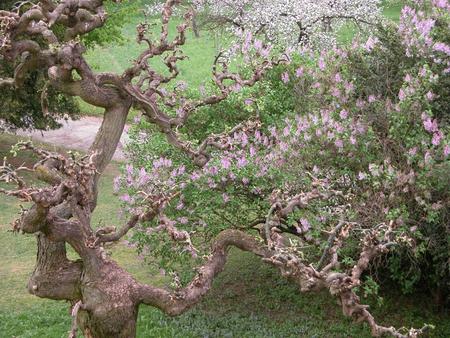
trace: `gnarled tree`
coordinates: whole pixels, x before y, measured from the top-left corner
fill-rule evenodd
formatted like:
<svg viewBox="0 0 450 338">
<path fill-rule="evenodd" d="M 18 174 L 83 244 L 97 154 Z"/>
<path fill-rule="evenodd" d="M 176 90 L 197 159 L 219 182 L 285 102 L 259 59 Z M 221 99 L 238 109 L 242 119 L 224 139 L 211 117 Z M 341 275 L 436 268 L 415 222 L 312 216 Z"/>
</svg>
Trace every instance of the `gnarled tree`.
<svg viewBox="0 0 450 338">
<path fill-rule="evenodd" d="M 256 209 L 254 222 L 231 227 L 219 233 L 194 279 L 186 286 L 173 291 L 139 283 L 108 256 L 103 248 L 104 243 L 118 241 L 131 230 L 151 225 L 149 233 L 165 232 L 174 241 L 180 243 L 195 256 L 197 249 L 188 231 L 179 229 L 168 215 L 171 207 L 189 184 L 203 178 L 212 189 L 233 182 L 231 175 L 219 182 L 208 176 L 218 173 L 217 160 L 225 171 L 234 165 L 241 169 L 247 165 L 246 152 L 253 156 L 261 172 L 266 171 L 270 163 L 282 166 L 290 163 L 285 157 L 287 147 L 298 147 L 297 141 L 285 142 L 274 129 L 266 136 L 257 119 L 246 121 L 221 134 L 211 135 L 198 144 L 186 140 L 180 133 L 188 120 L 199 108 L 221 102 L 233 92 L 245 86 L 253 86 L 274 65 L 289 61 L 287 56 L 275 59 L 270 57 L 270 49 L 262 43 L 249 38 L 240 49 L 252 63 L 246 77 L 230 71 L 220 55 L 216 58 L 212 73 L 215 92 L 198 100 L 188 99 L 177 85 L 173 91 L 167 85 L 178 76 L 177 62 L 185 58 L 180 49 L 185 42 L 190 12 L 186 14 L 173 39 L 169 39 L 169 23 L 173 9 L 181 1 L 167 0 L 163 8 L 161 33 L 157 39 L 150 39 L 146 23 L 137 26 L 137 41 L 146 47 L 133 64 L 121 74 L 94 72 L 83 57 L 85 49 L 78 38 L 105 24 L 106 16 L 102 0 L 42 0 L 21 14 L 0 10 L 0 54 L 16 67 L 11 77 L 0 79 L 0 86 L 19 88 L 28 72 L 39 69 L 48 71 L 49 85 L 66 95 L 79 97 L 86 102 L 104 109 L 103 123 L 87 155 L 82 159 L 70 158 L 38 149 L 29 143 L 18 144 L 19 149 L 35 152 L 40 158 L 33 170 L 39 179 L 47 183 L 45 188 L 34 188 L 19 176 L 22 168 L 14 169 L 5 162 L 1 168 L 0 179 L 17 185 L 17 189 L 0 191 L 33 203 L 15 224 L 15 230 L 37 234 L 38 252 L 36 266 L 28 285 L 29 291 L 36 296 L 71 302 L 74 319 L 73 336 L 80 329 L 86 337 L 135 337 L 137 313 L 141 303 L 156 307 L 170 315 L 180 314 L 196 304 L 210 289 L 213 279 L 223 269 L 230 245 L 254 253 L 264 261 L 277 267 L 283 275 L 293 280 L 303 292 L 327 289 L 340 300 L 344 314 L 368 323 L 374 337 L 387 333 L 399 337 L 415 337 L 428 328 L 403 330 L 378 325 L 366 306 L 362 305 L 355 291 L 361 281 L 362 274 L 372 260 L 398 243 L 409 242 L 397 221 L 385 221 L 371 227 L 356 230 L 358 224 L 343 217 L 355 191 L 346 178 L 336 177 L 332 171 L 305 174 L 300 166 L 288 173 L 299 177 L 297 184 L 263 192 L 257 187 L 245 190 L 244 197 L 264 196 L 266 208 Z M 168 143 L 183 153 L 194 168 L 187 179 L 185 167 L 173 168 L 169 160 L 161 159 L 152 164 L 153 172 L 142 170 L 137 174 L 130 168 L 123 180 L 128 188 L 136 188 L 134 195 L 125 197 L 139 202 L 130 204 L 130 220 L 120 228 L 108 227 L 94 230 L 91 224 L 91 215 L 96 205 L 99 177 L 111 159 L 123 130 L 128 112 L 133 104 L 167 139 Z M 334 216 L 342 215 L 328 231 L 321 233 L 325 240 L 315 263 L 302 255 L 298 246 L 289 245 L 281 233 L 294 233 L 303 243 L 318 244 L 308 233 L 310 227 L 307 221 L 289 222 L 296 211 L 319 205 L 328 200 Z M 361 234 L 360 256 L 348 270 L 339 269 L 339 251 L 346 239 L 353 230 Z M 168 70 L 166 74 L 157 73 L 149 62 L 156 57 L 162 57 Z M 66 243 L 73 247 L 81 259 L 73 262 L 66 257 Z M 296 121 L 300 133 L 315 121 L 313 117 Z M 260 225 L 261 235 L 254 236 L 249 233 L 255 225 Z M 257 149 L 269 151 L 261 157 L 254 157 Z M 342 146 L 336 139 L 334 152 Z M 289 128 L 283 136 L 292 135 Z"/>
</svg>

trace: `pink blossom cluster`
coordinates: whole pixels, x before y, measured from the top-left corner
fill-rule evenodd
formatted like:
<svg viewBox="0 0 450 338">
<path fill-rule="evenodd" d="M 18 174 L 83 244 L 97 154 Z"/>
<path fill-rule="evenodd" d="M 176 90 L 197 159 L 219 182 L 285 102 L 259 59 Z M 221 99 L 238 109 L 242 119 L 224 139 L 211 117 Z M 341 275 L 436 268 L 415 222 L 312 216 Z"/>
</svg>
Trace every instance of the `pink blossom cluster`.
<svg viewBox="0 0 450 338">
<path fill-rule="evenodd" d="M 432 58 L 434 62 L 446 65 L 445 73 L 450 72 L 450 63 L 449 59 L 450 53 L 450 46 L 442 41 L 434 41 L 432 35 L 432 31 L 435 26 L 436 22 L 435 18 L 429 16 L 429 14 L 420 8 L 416 9 L 406 5 L 402 10 L 400 20 L 399 31 L 402 36 L 407 52 L 405 56 L 410 57 L 419 56 Z M 432 1 L 432 6 L 431 10 L 434 15 L 438 16 L 448 11 L 449 5 L 447 0 L 440 0 L 438 1 Z"/>
</svg>

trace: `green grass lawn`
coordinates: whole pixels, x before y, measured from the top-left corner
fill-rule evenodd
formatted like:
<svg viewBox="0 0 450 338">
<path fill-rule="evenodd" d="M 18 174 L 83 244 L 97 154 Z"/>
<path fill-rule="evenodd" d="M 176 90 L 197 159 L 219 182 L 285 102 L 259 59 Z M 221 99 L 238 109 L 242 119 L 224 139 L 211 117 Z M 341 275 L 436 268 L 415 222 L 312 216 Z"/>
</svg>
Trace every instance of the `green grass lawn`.
<svg viewBox="0 0 450 338">
<path fill-rule="evenodd" d="M 123 35 L 126 40 L 123 44 L 107 46 L 97 47 L 88 51 L 86 57 L 87 60 L 94 70 L 101 72 L 112 72 L 120 74 L 127 68 L 131 66 L 140 53 L 145 47 L 136 43 L 136 25 L 143 21 L 143 16 L 136 15 L 131 17 L 131 21 L 123 27 Z M 197 88 L 202 84 L 210 80 L 211 76 L 212 66 L 214 58 L 218 51 L 213 37 L 204 31 L 199 38 L 195 38 L 190 29 L 187 34 L 187 40 L 182 49 L 188 59 L 180 61 L 178 64 L 180 73 L 176 79 L 186 81 L 192 88 Z M 79 100 L 81 112 L 88 115 L 98 115 L 103 112 L 101 109 L 87 104 Z M 156 58 L 149 63 L 155 70 L 165 74 L 167 73 L 167 67 L 162 63 L 160 58 Z M 176 26 L 181 21 L 174 19 L 170 25 L 170 36 L 174 36 L 176 30 Z M 158 35 L 159 25 L 155 25 L 153 32 L 156 38 Z M 156 18 L 152 21 L 160 23 Z"/>
<path fill-rule="evenodd" d="M 171 319 L 152 307 L 141 306 L 138 324 L 138 337 L 329 337 L 370 337 L 367 325 L 353 325 L 348 318 L 344 318 L 335 300 L 326 293 L 314 294 L 300 294 L 294 285 L 284 279 L 272 268 L 250 254 L 233 250 L 224 272 L 217 278 L 210 293 L 196 308 L 181 316 Z M 25 287 L 29 276 L 33 270 L 36 251 L 34 235 L 12 234 L 10 223 L 17 215 L 20 203 L 14 199 L 0 195 L 0 337 L 65 337 L 71 326 L 67 303 L 41 299 L 28 294 Z M 437 328 L 430 337 L 450 337 L 450 323 L 445 315 L 433 312 L 431 302 L 418 296 L 411 299 L 386 294 L 385 306 L 372 308 L 380 323 L 397 325 L 418 326 L 425 322 L 435 324 Z M 119 204 L 112 191 L 112 179 L 118 172 L 118 165 L 114 162 L 107 169 L 101 180 L 99 201 L 93 219 L 95 225 L 120 223 Z M 136 256 L 135 250 L 122 244 L 117 244 L 108 250 L 114 258 L 140 281 L 162 286 L 166 280 Z M 18 140 L 14 137 L 0 134 L 0 157 L 6 156 L 11 145 Z M 26 154 L 20 154 L 12 162 L 31 164 L 31 158 Z"/>
</svg>

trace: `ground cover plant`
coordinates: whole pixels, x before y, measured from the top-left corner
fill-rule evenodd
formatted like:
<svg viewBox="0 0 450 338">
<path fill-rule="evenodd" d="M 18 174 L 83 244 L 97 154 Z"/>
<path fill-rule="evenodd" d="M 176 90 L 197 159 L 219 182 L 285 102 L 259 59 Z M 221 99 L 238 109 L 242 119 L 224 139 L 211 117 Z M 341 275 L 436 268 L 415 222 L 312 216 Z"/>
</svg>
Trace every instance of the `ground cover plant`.
<svg viewBox="0 0 450 338">
<path fill-rule="evenodd" d="M 445 99 L 441 77 L 448 72 L 448 48 L 445 39 L 448 5 L 446 1 L 432 2 L 430 10 L 420 11 L 421 3 L 405 8 L 399 28 L 395 33 L 404 49 L 403 57 L 416 60 L 413 65 L 401 69 L 405 75 L 389 84 L 373 82 L 374 87 L 360 84 L 350 65 L 359 63 L 362 70 L 378 65 L 375 51 L 385 52 L 387 45 L 374 37 L 347 50 L 337 49 L 316 55 L 312 52 L 272 54 L 270 46 L 249 34 L 236 49 L 249 64 L 242 73 L 232 72 L 224 55 L 218 54 L 213 71 L 213 85 L 198 96 L 192 95 L 182 83 L 168 86 L 178 75 L 177 62 L 185 58 L 178 48 L 184 44 L 187 23 L 180 23 L 175 38 L 168 40 L 168 24 L 176 1 L 167 1 L 164 7 L 162 31 L 156 41 L 149 38 L 146 23 L 138 26 L 138 41 L 147 46 L 133 65 L 121 75 L 94 72 L 83 59 L 84 47 L 73 38 L 103 25 L 104 15 L 102 1 L 62 2 L 41 1 L 39 5 L 20 15 L 1 11 L 3 25 L 2 52 L 8 60 L 22 56 L 14 77 L 2 80 L 2 86 L 18 85 L 15 78 L 29 67 L 47 67 L 50 84 L 59 90 L 105 109 L 104 122 L 88 155 L 83 157 L 67 156 L 43 150 L 27 142 L 18 144 L 13 150 L 34 152 L 40 159 L 33 171 L 47 186 L 32 186 L 19 174 L 30 170 L 26 167 L 15 168 L 5 162 L 2 168 L 2 180 L 17 185 L 16 189 L 1 188 L 4 193 L 32 203 L 15 224 L 15 230 L 38 234 L 37 266 L 29 282 L 30 292 L 41 297 L 71 301 L 73 321 L 71 334 L 75 335 L 78 328 L 87 336 L 135 336 L 138 305 L 142 303 L 154 306 L 171 315 L 178 315 L 194 305 L 205 295 L 225 263 L 229 245 L 251 252 L 295 282 L 303 293 L 326 290 L 340 301 L 344 315 L 366 323 L 374 337 L 385 333 L 400 337 L 412 337 L 428 331 L 431 327 L 399 329 L 378 324 L 358 295 L 376 292 L 377 283 L 365 273 L 374 259 L 392 251 L 406 250 L 414 255 L 426 252 L 437 260 L 433 272 L 444 278 L 448 262 L 440 258 L 441 248 L 434 251 L 423 245 L 431 238 L 442 238 L 446 231 L 448 193 L 445 182 L 434 180 L 440 173 L 447 174 L 448 154 L 447 123 L 440 108 Z M 160 132 L 168 143 L 156 151 L 138 152 L 146 142 L 146 135 L 139 134 L 130 150 L 133 163 L 126 166 L 124 175 L 115 180 L 115 186 L 130 220 L 122 227 L 103 226 L 94 230 L 91 217 L 97 203 L 99 179 L 115 149 L 131 105 L 141 110 L 151 132 Z M 257 108 L 266 98 L 250 97 L 243 99 L 249 116 L 238 116 L 233 127 L 226 124 L 199 125 L 211 105 L 222 104 L 245 87 L 254 87 L 274 66 L 285 67 L 278 81 L 299 91 L 297 105 L 307 110 L 274 115 L 278 112 Z M 173 291 L 136 280 L 107 254 L 107 243 L 118 241 L 133 228 L 135 241 L 143 253 L 150 248 L 154 256 L 161 258 L 160 264 L 173 271 L 192 257 L 202 266 L 192 276 L 173 273 Z M 160 74 L 151 67 L 149 60 L 164 53 L 168 73 Z M 20 38 L 28 34 L 42 35 L 51 47 Z M 67 259 L 66 242 L 77 252 L 79 260 Z M 52 32 L 55 23 L 67 27 L 63 38 Z M 198 131 L 189 123 L 203 127 Z M 360 85 L 367 91 L 355 91 Z"/>
</svg>

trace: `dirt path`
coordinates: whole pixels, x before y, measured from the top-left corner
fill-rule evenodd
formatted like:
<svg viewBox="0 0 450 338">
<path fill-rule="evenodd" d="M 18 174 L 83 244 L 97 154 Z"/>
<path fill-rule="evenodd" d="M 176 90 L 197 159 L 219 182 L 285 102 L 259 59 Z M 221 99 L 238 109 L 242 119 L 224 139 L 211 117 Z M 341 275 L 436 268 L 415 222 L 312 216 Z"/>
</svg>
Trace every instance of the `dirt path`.
<svg viewBox="0 0 450 338">
<path fill-rule="evenodd" d="M 93 117 L 83 117 L 78 120 L 61 121 L 62 126 L 60 129 L 45 131 L 33 131 L 17 130 L 15 134 L 22 136 L 29 137 L 34 140 L 71 149 L 87 151 L 89 147 L 94 140 L 96 134 L 101 124 L 102 120 L 101 118 Z M 114 155 L 113 159 L 119 161 L 124 161 L 126 158 L 123 149 L 129 138 L 127 133 L 128 127 L 127 125 L 121 138 L 120 142 Z"/>
</svg>

